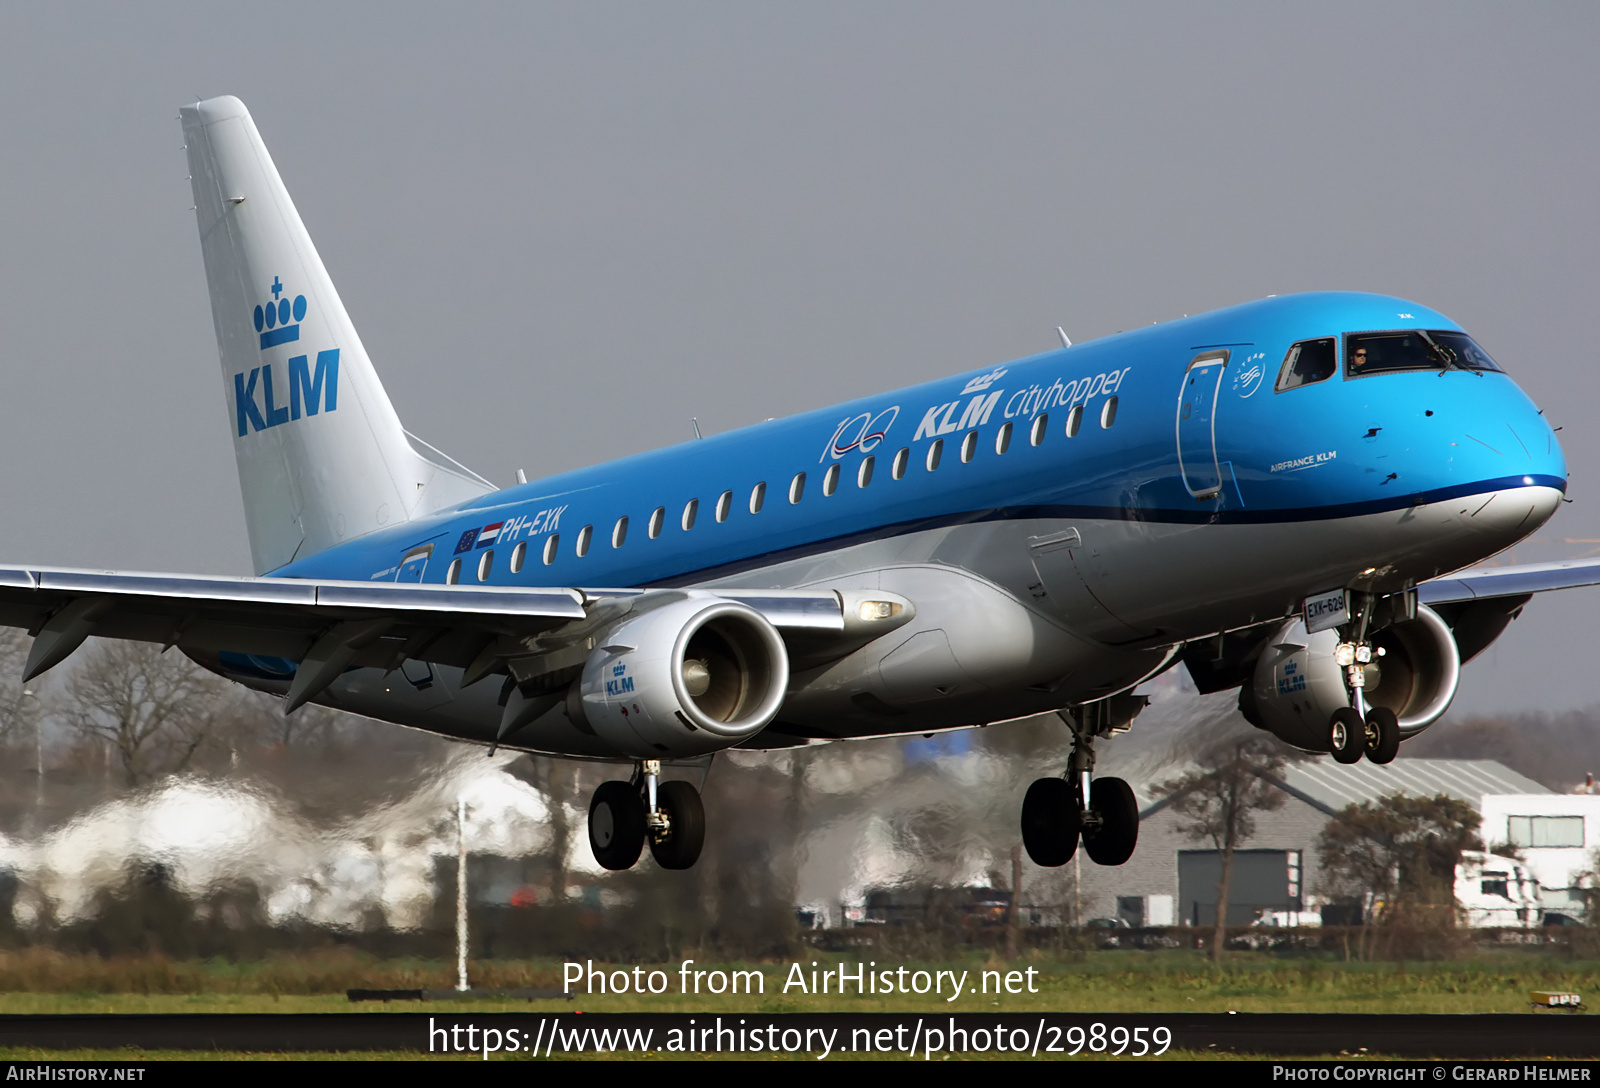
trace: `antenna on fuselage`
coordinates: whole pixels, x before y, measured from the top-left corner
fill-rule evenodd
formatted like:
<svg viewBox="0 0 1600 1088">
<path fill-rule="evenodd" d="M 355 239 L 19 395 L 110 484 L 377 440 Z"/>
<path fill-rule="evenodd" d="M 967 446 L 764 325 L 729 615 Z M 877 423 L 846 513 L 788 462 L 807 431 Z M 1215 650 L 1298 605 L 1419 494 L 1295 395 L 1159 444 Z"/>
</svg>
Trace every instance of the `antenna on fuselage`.
<svg viewBox="0 0 1600 1088">
<path fill-rule="evenodd" d="M 691 422 L 694 432 L 695 438 L 698 440 L 703 439 L 696 417 L 692 417 Z"/>
<path fill-rule="evenodd" d="M 1071 347 L 1072 343 L 1062 327 L 1058 326 L 1057 330 L 1064 347 Z"/>
</svg>

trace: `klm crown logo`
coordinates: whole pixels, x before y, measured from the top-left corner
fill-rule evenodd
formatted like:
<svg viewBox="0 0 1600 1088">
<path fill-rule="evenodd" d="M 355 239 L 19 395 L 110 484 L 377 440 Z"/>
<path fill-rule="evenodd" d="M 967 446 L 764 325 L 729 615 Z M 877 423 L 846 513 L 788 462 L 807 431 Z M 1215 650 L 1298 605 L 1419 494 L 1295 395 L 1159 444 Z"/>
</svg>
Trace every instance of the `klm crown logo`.
<svg viewBox="0 0 1600 1088">
<path fill-rule="evenodd" d="M 236 433 L 238 437 L 338 409 L 339 348 L 318 351 L 313 365 L 304 353 L 287 359 L 288 404 L 281 404 L 283 369 L 276 372 L 270 363 L 233 375 Z M 262 349 L 299 340 L 300 323 L 307 312 L 307 299 L 301 294 L 291 301 L 282 296 L 284 288 L 276 276 L 271 288 L 274 299 L 256 307 L 253 316 Z"/>
<path fill-rule="evenodd" d="M 299 324 L 304 318 L 307 311 L 307 301 L 304 295 L 298 295 L 292 301 L 282 296 L 284 288 L 276 275 L 270 289 L 274 299 L 255 307 L 253 318 L 255 328 L 260 335 L 260 349 L 264 350 L 277 345 L 297 341 L 299 337 Z"/>
</svg>

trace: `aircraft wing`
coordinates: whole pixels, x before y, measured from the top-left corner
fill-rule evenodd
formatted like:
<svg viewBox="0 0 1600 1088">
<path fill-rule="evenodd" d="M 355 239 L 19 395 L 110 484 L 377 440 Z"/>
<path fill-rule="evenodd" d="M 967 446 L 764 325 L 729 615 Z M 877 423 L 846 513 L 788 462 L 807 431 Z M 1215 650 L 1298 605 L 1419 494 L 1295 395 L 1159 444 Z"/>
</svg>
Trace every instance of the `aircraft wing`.
<svg viewBox="0 0 1600 1088">
<path fill-rule="evenodd" d="M 1512 566 L 1469 569 L 1417 586 L 1419 600 L 1428 605 L 1445 604 L 1506 597 L 1524 597 L 1534 593 L 1600 584 L 1600 558 Z"/>
<path fill-rule="evenodd" d="M 520 682 L 575 671 L 588 656 L 590 637 L 622 615 L 704 591 L 453 586 L 431 584 L 205 576 L 10 567 L 0 569 L 0 626 L 25 628 L 35 637 L 24 671 L 28 680 L 66 659 L 90 635 L 149 642 L 209 653 L 224 651 L 277 658 L 298 664 L 286 698 L 286 711 L 299 707 L 351 665 L 394 669 L 408 658 L 463 668 L 467 684 L 495 672 L 510 672 Z M 759 611 L 787 637 L 827 638 L 846 633 L 845 600 L 834 591 L 726 591 L 706 594 L 738 600 Z"/>
</svg>

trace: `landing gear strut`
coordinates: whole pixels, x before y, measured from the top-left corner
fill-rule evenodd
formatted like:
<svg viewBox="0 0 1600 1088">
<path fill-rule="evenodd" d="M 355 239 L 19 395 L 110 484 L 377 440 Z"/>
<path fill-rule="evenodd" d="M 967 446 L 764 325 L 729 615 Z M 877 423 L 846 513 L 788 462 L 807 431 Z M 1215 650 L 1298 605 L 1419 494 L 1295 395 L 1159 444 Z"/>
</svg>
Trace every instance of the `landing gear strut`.
<svg viewBox="0 0 1600 1088">
<path fill-rule="evenodd" d="M 1125 781 L 1114 777 L 1092 778 L 1095 738 L 1113 731 L 1098 703 L 1058 713 L 1073 730 L 1074 742 L 1066 777 L 1041 779 L 1031 783 L 1023 803 L 1021 825 L 1024 845 L 1030 858 L 1040 866 L 1057 867 L 1069 861 L 1075 854 L 1080 837 L 1090 859 L 1103 866 L 1121 865 L 1131 857 L 1138 839 L 1138 810 L 1133 791 Z"/>
<path fill-rule="evenodd" d="M 638 861 L 647 840 L 656 863 L 666 869 L 689 869 L 698 858 L 704 843 L 705 817 L 700 794 L 691 783 L 679 780 L 660 782 L 660 760 L 640 760 L 631 782 L 607 781 L 596 789 L 590 807 L 588 826 L 591 848 L 597 861 L 606 869 L 619 871 L 631 868 Z"/>
</svg>

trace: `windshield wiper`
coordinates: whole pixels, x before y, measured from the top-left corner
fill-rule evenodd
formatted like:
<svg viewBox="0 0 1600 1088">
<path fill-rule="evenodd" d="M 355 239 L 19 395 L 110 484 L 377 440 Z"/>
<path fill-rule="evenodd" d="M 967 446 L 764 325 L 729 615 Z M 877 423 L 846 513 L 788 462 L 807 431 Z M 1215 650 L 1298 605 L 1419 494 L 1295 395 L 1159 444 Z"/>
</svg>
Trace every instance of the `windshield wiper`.
<svg viewBox="0 0 1600 1088">
<path fill-rule="evenodd" d="M 1440 376 L 1447 370 L 1456 369 L 1475 374 L 1481 378 L 1483 373 L 1474 370 L 1462 361 L 1457 353 L 1446 345 L 1441 345 L 1434 341 L 1426 331 L 1418 330 L 1418 335 L 1422 340 L 1430 356 L 1440 364 Z"/>
</svg>

